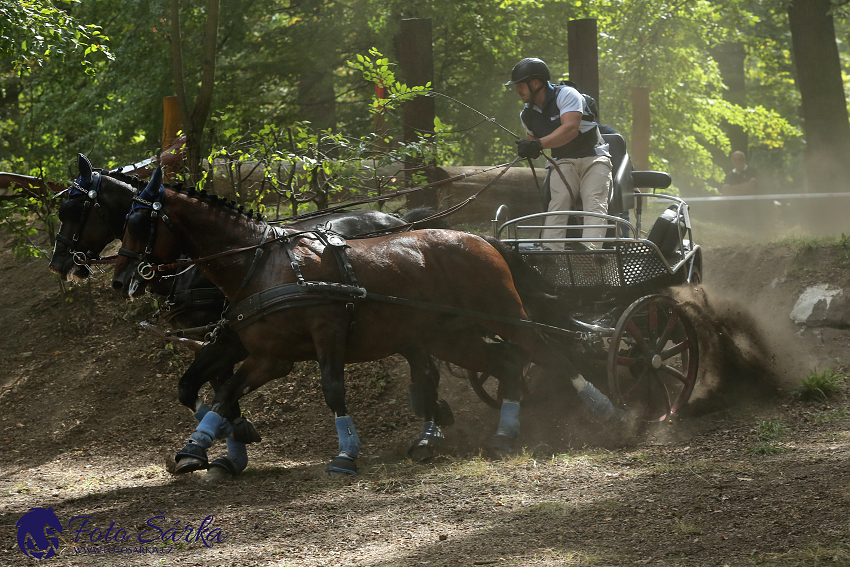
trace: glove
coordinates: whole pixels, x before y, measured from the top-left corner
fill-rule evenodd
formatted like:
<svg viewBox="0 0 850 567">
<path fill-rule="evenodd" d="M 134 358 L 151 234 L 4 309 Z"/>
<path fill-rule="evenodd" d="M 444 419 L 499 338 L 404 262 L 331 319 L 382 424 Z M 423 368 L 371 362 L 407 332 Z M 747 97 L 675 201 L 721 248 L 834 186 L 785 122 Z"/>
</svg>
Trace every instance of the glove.
<svg viewBox="0 0 850 567">
<path fill-rule="evenodd" d="M 517 140 L 517 153 L 519 157 L 534 159 L 540 156 L 542 151 L 542 144 L 539 139 L 534 139 L 532 140 Z"/>
</svg>

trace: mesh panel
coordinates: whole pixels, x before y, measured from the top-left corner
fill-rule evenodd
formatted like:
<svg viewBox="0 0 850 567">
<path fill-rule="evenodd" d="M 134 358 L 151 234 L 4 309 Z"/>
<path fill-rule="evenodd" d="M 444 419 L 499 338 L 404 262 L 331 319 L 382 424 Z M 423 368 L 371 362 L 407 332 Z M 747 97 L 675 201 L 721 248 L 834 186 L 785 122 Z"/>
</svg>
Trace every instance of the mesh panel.
<svg viewBox="0 0 850 567">
<path fill-rule="evenodd" d="M 559 287 L 618 287 L 627 286 L 643 282 L 668 272 L 663 261 L 655 250 L 640 242 L 626 242 L 612 250 L 606 249 L 591 252 L 559 251 L 529 252 L 521 254 L 526 263 L 534 268 L 549 282 Z"/>
</svg>

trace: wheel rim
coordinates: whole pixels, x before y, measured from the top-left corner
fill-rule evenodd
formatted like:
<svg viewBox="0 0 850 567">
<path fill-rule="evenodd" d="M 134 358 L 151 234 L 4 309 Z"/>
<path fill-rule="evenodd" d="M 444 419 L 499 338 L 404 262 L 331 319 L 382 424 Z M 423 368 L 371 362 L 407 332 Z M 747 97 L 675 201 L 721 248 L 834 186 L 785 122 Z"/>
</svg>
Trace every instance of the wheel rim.
<svg viewBox="0 0 850 567">
<path fill-rule="evenodd" d="M 500 409 L 502 404 L 501 397 L 498 390 L 495 397 L 493 396 L 486 390 L 484 385 L 491 376 L 489 374 L 476 372 L 467 370 L 467 376 L 471 387 L 482 401 L 489 406 L 495 409 Z"/>
<path fill-rule="evenodd" d="M 611 340 L 608 359 L 608 372 L 609 386 L 615 402 L 638 411 L 644 419 L 651 421 L 661 421 L 669 418 L 683 407 L 689 399 L 696 383 L 698 368 L 698 341 L 693 325 L 679 303 L 667 296 L 655 295 L 642 298 L 630 305 L 619 319 Z"/>
</svg>

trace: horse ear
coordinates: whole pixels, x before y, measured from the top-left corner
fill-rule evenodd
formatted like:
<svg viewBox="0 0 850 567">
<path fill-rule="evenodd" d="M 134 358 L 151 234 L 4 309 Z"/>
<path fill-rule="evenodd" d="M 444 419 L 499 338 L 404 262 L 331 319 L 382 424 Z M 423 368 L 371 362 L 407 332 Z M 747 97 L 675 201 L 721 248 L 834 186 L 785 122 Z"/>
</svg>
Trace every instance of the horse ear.
<svg viewBox="0 0 850 567">
<path fill-rule="evenodd" d="M 161 166 L 156 169 L 151 178 L 147 186 L 143 192 L 149 195 L 155 195 L 157 194 L 162 183 L 163 174 Z"/>
<path fill-rule="evenodd" d="M 93 173 L 93 168 L 88 158 L 79 152 L 78 157 L 78 167 L 80 175 L 82 182 L 86 185 L 91 182 L 92 177 Z"/>
</svg>

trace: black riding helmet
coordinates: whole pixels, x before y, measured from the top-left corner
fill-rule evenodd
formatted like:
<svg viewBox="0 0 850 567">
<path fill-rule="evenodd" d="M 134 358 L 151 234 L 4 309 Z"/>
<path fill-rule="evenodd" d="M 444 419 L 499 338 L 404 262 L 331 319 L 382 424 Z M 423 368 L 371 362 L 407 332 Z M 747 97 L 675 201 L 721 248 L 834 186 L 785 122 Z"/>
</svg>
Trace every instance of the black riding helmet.
<svg viewBox="0 0 850 567">
<path fill-rule="evenodd" d="M 503 86 L 510 86 L 519 83 L 529 81 L 532 79 L 538 79 L 544 82 L 548 82 L 551 77 L 549 69 L 545 62 L 537 58 L 524 58 L 515 65 L 511 73 L 511 80 Z"/>
</svg>

